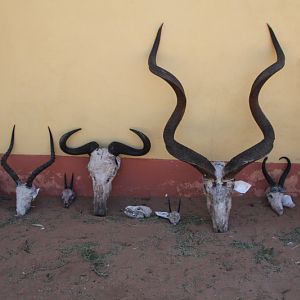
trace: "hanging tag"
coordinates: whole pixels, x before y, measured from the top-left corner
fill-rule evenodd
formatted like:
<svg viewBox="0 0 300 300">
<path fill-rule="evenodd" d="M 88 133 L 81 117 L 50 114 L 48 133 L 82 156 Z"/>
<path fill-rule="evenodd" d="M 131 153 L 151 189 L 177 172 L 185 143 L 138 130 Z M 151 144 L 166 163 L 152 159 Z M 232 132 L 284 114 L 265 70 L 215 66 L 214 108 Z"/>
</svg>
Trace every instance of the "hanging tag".
<svg viewBox="0 0 300 300">
<path fill-rule="evenodd" d="M 293 201 L 291 196 L 289 195 L 284 195 L 282 201 L 283 206 L 291 208 L 295 207 L 295 205 Z"/>
<path fill-rule="evenodd" d="M 252 185 L 244 181 L 238 180 L 240 181 L 235 181 L 234 184 L 234 190 L 238 192 L 243 194 L 247 192 L 250 188 L 251 186 Z"/>
</svg>

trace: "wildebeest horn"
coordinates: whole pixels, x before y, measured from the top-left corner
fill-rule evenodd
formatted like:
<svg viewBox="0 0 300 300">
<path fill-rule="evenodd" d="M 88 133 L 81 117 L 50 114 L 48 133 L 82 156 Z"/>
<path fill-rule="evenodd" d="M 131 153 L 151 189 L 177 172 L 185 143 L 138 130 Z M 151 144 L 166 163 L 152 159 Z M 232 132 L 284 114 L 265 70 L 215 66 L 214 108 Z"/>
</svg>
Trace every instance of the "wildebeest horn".
<svg viewBox="0 0 300 300">
<path fill-rule="evenodd" d="M 14 144 L 14 138 L 15 126 L 14 124 L 11 136 L 11 139 L 9 147 L 5 154 L 2 156 L 1 160 L 1 164 L 2 166 L 8 174 L 9 174 L 16 184 L 17 185 L 21 182 L 18 176 L 12 168 L 7 164 L 7 160 L 13 148 Z"/>
<path fill-rule="evenodd" d="M 27 187 L 31 187 L 32 185 L 33 180 L 44 170 L 54 163 L 55 159 L 55 155 L 53 137 L 50 128 L 48 127 L 49 134 L 50 138 L 50 150 L 51 154 L 50 155 L 50 159 L 45 163 L 39 167 L 34 170 L 27 180 L 26 185 Z"/>
<path fill-rule="evenodd" d="M 136 149 L 119 142 L 114 142 L 110 143 L 108 147 L 108 151 L 112 154 L 116 156 L 122 154 L 134 156 L 140 156 L 144 155 L 148 153 L 151 147 L 151 144 L 149 139 L 146 135 L 139 131 L 134 129 L 129 129 L 134 133 L 139 136 L 143 143 L 143 148 L 141 149 Z"/>
<path fill-rule="evenodd" d="M 268 158 L 269 157 L 265 157 L 262 163 L 262 171 L 264 176 L 268 183 L 270 187 L 272 187 L 276 186 L 276 184 L 272 177 L 269 174 L 266 168 L 266 162 Z"/>
<path fill-rule="evenodd" d="M 260 142 L 231 159 L 226 165 L 224 169 L 224 178 L 231 178 L 242 169 L 249 164 L 263 157 L 269 153 L 272 149 L 275 136 L 273 128 L 271 124 L 262 111 L 259 105 L 258 98 L 260 91 L 262 87 L 269 78 L 281 69 L 282 69 L 285 63 L 285 58 L 284 54 L 276 37 L 271 27 L 268 24 L 269 31 L 271 36 L 272 42 L 276 52 L 277 57 L 277 61 L 262 72 L 258 76 L 255 80 L 252 86 L 249 98 L 249 103 L 252 115 L 264 135 L 264 139 Z"/>
<path fill-rule="evenodd" d="M 163 135 L 166 147 L 169 153 L 178 159 L 183 161 L 193 166 L 205 176 L 209 178 L 215 178 L 215 169 L 211 162 L 208 159 L 176 141 L 174 135 L 175 137 L 175 132 L 184 114 L 186 106 L 186 98 L 185 93 L 183 87 L 177 78 L 172 74 L 166 70 L 156 65 L 156 58 L 161 36 L 162 24 L 158 31 L 151 51 L 149 56 L 148 63 L 150 71 L 164 80 L 172 87 L 177 97 L 177 104 L 174 110 L 165 127 Z"/>
<path fill-rule="evenodd" d="M 291 163 L 288 157 L 283 156 L 278 160 L 285 159 L 287 161 L 287 165 L 286 168 L 281 176 L 279 180 L 278 185 L 283 188 L 284 187 L 284 183 L 288 174 L 290 171 L 291 167 Z"/>
<path fill-rule="evenodd" d="M 79 128 L 70 131 L 66 133 L 60 138 L 59 142 L 61 150 L 66 153 L 72 155 L 79 155 L 86 154 L 90 155 L 95 149 L 99 148 L 99 144 L 97 142 L 93 141 L 76 148 L 72 148 L 67 146 L 66 143 L 69 137 L 78 131 L 82 130 Z"/>
</svg>

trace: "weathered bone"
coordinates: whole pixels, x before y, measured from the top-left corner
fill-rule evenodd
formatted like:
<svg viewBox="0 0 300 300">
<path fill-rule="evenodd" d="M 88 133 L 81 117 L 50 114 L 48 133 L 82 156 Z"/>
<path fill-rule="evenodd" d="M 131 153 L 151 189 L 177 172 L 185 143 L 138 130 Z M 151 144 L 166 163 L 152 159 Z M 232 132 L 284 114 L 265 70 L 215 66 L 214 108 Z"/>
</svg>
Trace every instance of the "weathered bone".
<svg viewBox="0 0 300 300">
<path fill-rule="evenodd" d="M 171 224 L 176 225 L 179 223 L 181 218 L 180 214 L 181 202 L 181 198 L 179 201 L 177 211 L 173 210 L 172 211 L 170 199 L 168 195 L 166 193 L 165 198 L 167 199 L 169 208 L 169 212 L 167 216 L 168 219 Z"/>
<path fill-rule="evenodd" d="M 133 129 L 129 129 L 139 136 L 143 143 L 143 149 L 136 149 L 119 142 L 111 142 L 107 148 L 100 147 L 98 143 L 93 141 L 77 148 L 71 148 L 66 145 L 68 138 L 74 133 L 82 129 L 76 129 L 64 134 L 60 139 L 60 147 L 65 153 L 73 155 L 87 154 L 91 157 L 88 165 L 88 169 L 93 182 L 94 202 L 93 200 L 94 210 L 94 214 L 98 216 L 105 216 L 107 212 L 107 200 L 109 197 L 112 187 L 112 182 L 117 173 L 121 163 L 121 159 L 118 154 L 125 154 L 133 156 L 139 156 L 144 155 L 149 152 L 151 145 L 150 141 L 146 135 L 139 131 Z"/>
<path fill-rule="evenodd" d="M 67 181 L 67 177 L 65 172 L 64 177 L 64 189 L 62 192 L 61 196 L 63 201 L 62 200 L 64 208 L 69 208 L 72 203 L 76 200 L 76 194 L 73 187 L 73 183 L 74 177 L 73 172 L 72 175 L 70 185 L 68 185 Z"/>
<path fill-rule="evenodd" d="M 287 162 L 287 165 L 280 178 L 277 184 L 276 183 L 268 172 L 266 168 L 266 162 L 268 158 L 269 157 L 265 157 L 262 164 L 262 170 L 263 174 L 269 185 L 265 193 L 268 201 L 272 209 L 280 216 L 284 213 L 284 206 L 290 207 L 294 207 L 292 200 L 291 199 L 289 204 L 286 204 L 284 183 L 289 172 L 291 168 L 291 163 L 288 157 L 280 157 L 280 160 L 284 158 Z"/>
<path fill-rule="evenodd" d="M 177 98 L 177 104 L 165 127 L 163 135 L 168 152 L 176 158 L 190 164 L 203 174 L 204 178 L 204 185 L 207 197 L 207 206 L 212 218 L 213 227 L 216 232 L 224 232 L 228 230 L 228 223 L 231 204 L 234 176 L 247 165 L 263 157 L 271 151 L 275 137 L 273 127 L 260 108 L 258 101 L 258 96 L 262 87 L 267 80 L 284 66 L 285 59 L 284 54 L 277 40 L 273 31 L 269 25 L 268 26 L 272 41 L 277 57 L 277 61 L 269 67 L 264 70 L 255 80 L 251 89 L 249 100 L 250 109 L 253 116 L 264 136 L 263 140 L 249 149 L 244 151 L 232 159 L 226 164 L 222 162 L 216 163 L 211 163 L 207 158 L 183 145 L 175 140 L 175 132 L 184 114 L 186 105 L 186 97 L 183 87 L 177 78 L 170 72 L 156 65 L 156 58 L 161 36 L 162 24 L 157 33 L 148 61 L 150 71 L 164 80 L 173 88 Z"/>
<path fill-rule="evenodd" d="M 7 160 L 9 156 L 12 151 L 14 144 L 14 137 L 15 127 L 14 125 L 12 132 L 10 144 L 8 149 L 1 159 L 1 164 L 5 170 L 11 177 L 15 181 L 16 185 L 16 208 L 17 216 L 22 216 L 27 213 L 31 206 L 31 202 L 35 199 L 39 192 L 39 188 L 36 188 L 33 184 L 34 179 L 44 170 L 50 166 L 55 160 L 54 144 L 52 134 L 50 128 L 48 127 L 50 138 L 50 151 L 51 153 L 49 161 L 34 170 L 27 180 L 26 183 L 22 183 L 18 176 L 12 168 L 7 164 Z"/>
</svg>

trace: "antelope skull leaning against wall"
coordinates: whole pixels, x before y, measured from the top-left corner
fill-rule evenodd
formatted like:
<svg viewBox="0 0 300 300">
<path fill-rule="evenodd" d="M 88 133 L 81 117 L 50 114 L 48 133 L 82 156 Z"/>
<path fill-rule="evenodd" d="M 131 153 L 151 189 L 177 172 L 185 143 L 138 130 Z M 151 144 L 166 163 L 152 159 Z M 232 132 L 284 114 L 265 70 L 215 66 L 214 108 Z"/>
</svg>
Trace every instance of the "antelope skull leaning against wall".
<svg viewBox="0 0 300 300">
<path fill-rule="evenodd" d="M 72 203 L 76 200 L 76 194 L 73 187 L 74 183 L 74 176 L 73 172 L 72 175 L 70 185 L 68 185 L 67 180 L 67 176 L 65 172 L 64 177 L 64 190 L 63 190 L 61 195 L 63 203 L 64 208 L 69 208 Z"/>
<path fill-rule="evenodd" d="M 271 207 L 279 216 L 283 214 L 284 211 L 283 206 L 292 207 L 296 206 L 295 205 L 289 197 L 289 203 L 286 203 L 285 197 L 286 197 L 285 193 L 284 184 L 287 176 L 290 171 L 291 167 L 291 163 L 288 157 L 281 157 L 280 160 L 284 158 L 287 162 L 287 165 L 280 178 L 277 184 L 269 174 L 266 168 L 266 162 L 268 158 L 267 156 L 263 161 L 262 166 L 262 170 L 263 174 L 269 185 L 269 186 L 266 191 L 266 196 L 269 203 Z"/>
<path fill-rule="evenodd" d="M 16 183 L 16 208 L 17 216 L 22 216 L 27 213 L 31 206 L 31 202 L 38 196 L 39 188 L 36 188 L 33 184 L 33 182 L 37 175 L 38 175 L 52 164 L 55 160 L 55 155 L 53 139 L 51 131 L 49 127 L 48 127 L 50 138 L 50 152 L 51 152 L 49 161 L 34 170 L 25 183 L 23 183 L 13 169 L 7 164 L 7 160 L 13 148 L 14 144 L 14 137 L 15 127 L 14 125 L 12 132 L 10 144 L 8 149 L 1 159 L 1 165 Z"/>
<path fill-rule="evenodd" d="M 183 86 L 175 76 L 166 70 L 156 65 L 156 57 L 160 41 L 162 26 L 159 29 L 151 51 L 149 57 L 148 62 L 150 71 L 164 80 L 172 87 L 177 97 L 177 104 L 164 129 L 163 137 L 165 142 L 167 151 L 176 158 L 185 162 L 191 165 L 204 175 L 204 186 L 207 198 L 207 206 L 212 219 L 214 232 L 226 232 L 228 229 L 229 216 L 232 203 L 232 194 L 234 186 L 234 176 L 249 164 L 263 157 L 271 151 L 275 137 L 273 127 L 260 108 L 258 101 L 259 92 L 266 81 L 274 74 L 278 71 L 283 68 L 285 60 L 284 54 L 278 42 L 272 29 L 268 26 L 272 41 L 274 47 L 277 55 L 277 61 L 265 70 L 257 77 L 252 86 L 249 98 L 249 103 L 251 112 L 254 119 L 261 130 L 264 136 L 263 140 L 231 159 L 228 163 L 222 162 L 210 162 L 207 158 L 176 141 L 174 137 L 177 128 L 184 114 L 186 106 L 186 98 Z"/>
<path fill-rule="evenodd" d="M 141 156 L 147 154 L 152 146 L 147 136 L 138 130 L 130 129 L 134 133 L 139 136 L 143 143 L 143 149 L 136 149 L 119 142 L 111 142 L 107 148 L 100 147 L 98 143 L 94 141 L 88 143 L 78 148 L 71 148 L 66 145 L 66 143 L 70 136 L 82 129 L 80 128 L 66 133 L 59 140 L 61 150 L 64 152 L 71 155 L 77 155 L 88 154 L 90 157 L 88 169 L 93 182 L 94 200 L 93 202 L 94 206 L 94 214 L 98 216 L 105 216 L 107 212 L 107 200 L 110 194 L 112 186 L 112 182 L 120 166 L 121 161 L 120 154 L 124 154 L 134 156 Z"/>
</svg>

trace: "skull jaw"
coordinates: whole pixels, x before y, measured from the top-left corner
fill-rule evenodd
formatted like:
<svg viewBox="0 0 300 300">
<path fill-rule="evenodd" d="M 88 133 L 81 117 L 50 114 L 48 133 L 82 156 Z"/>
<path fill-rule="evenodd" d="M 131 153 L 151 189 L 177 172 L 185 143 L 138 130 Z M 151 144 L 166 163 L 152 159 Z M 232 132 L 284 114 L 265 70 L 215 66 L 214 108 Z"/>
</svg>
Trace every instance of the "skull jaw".
<svg viewBox="0 0 300 300">
<path fill-rule="evenodd" d="M 284 194 L 280 192 L 268 192 L 266 195 L 268 201 L 272 209 L 278 216 L 282 216 L 284 212 L 282 201 Z"/>
<path fill-rule="evenodd" d="M 18 184 L 16 188 L 16 210 L 17 216 L 23 216 L 29 211 L 31 206 L 31 202 L 35 199 L 39 191 L 39 189 L 37 189 L 33 186 L 29 188 L 24 184 Z"/>
<path fill-rule="evenodd" d="M 211 217 L 214 232 L 219 233 L 224 233 L 228 231 L 229 227 L 229 220 L 230 212 L 232 204 L 232 193 L 234 184 L 233 180 L 226 181 L 215 184 L 212 180 L 205 180 L 204 184 L 206 193 L 207 201 L 207 207 Z"/>
</svg>

